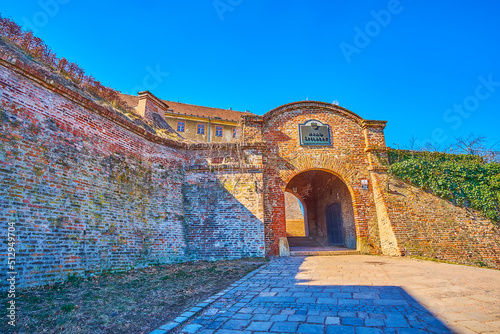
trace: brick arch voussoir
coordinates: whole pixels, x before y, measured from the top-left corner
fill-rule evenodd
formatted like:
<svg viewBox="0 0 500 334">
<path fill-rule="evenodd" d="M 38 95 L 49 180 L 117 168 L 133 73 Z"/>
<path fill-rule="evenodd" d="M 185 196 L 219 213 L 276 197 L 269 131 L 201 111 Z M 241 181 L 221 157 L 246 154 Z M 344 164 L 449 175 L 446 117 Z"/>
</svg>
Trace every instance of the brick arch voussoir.
<svg viewBox="0 0 500 334">
<path fill-rule="evenodd" d="M 346 185 L 351 193 L 354 203 L 356 198 L 353 187 L 358 177 L 359 172 L 356 168 L 343 159 L 336 158 L 326 155 L 319 158 L 313 158 L 309 156 L 302 156 L 290 162 L 294 167 L 294 169 L 285 170 L 280 172 L 280 177 L 282 181 L 283 192 L 292 178 L 301 173 L 310 170 L 323 170 L 331 173 L 339 177 Z"/>
</svg>

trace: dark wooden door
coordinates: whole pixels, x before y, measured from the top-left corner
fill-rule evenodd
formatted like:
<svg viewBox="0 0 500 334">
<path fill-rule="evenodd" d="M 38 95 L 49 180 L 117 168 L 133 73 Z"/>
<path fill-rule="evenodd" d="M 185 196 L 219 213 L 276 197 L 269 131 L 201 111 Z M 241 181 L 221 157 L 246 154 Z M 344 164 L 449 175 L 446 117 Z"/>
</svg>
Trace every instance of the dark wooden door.
<svg viewBox="0 0 500 334">
<path fill-rule="evenodd" d="M 341 208 L 340 204 L 333 204 L 326 209 L 326 220 L 328 240 L 328 245 L 344 245 L 343 226 L 342 221 Z"/>
</svg>

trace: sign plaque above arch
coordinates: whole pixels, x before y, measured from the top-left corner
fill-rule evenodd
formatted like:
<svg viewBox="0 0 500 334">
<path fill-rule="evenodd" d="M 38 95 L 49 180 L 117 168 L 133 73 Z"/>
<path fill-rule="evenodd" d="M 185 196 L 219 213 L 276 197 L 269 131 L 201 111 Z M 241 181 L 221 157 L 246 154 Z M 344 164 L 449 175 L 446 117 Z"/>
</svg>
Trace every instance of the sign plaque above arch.
<svg viewBox="0 0 500 334">
<path fill-rule="evenodd" d="M 299 128 L 300 146 L 331 146 L 331 141 L 330 136 L 329 125 L 316 120 L 310 120 L 302 124 L 299 124 Z"/>
</svg>

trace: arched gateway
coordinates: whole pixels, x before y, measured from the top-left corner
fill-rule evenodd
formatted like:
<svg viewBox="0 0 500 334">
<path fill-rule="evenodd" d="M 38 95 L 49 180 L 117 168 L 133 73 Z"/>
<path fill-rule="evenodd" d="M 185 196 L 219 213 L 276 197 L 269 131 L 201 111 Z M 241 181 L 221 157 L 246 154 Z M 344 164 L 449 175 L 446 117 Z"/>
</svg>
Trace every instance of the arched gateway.
<svg viewBox="0 0 500 334">
<path fill-rule="evenodd" d="M 304 222 L 307 226 L 309 237 L 313 237 L 324 244 L 337 244 L 364 252 L 381 252 L 377 214 L 372 184 L 375 174 L 384 170 L 382 161 L 386 159 L 386 148 L 383 130 L 387 122 L 365 120 L 348 110 L 335 105 L 319 102 L 298 102 L 285 105 L 268 112 L 261 118 L 248 118 L 243 126 L 243 133 L 248 137 L 259 132 L 260 140 L 266 144 L 263 158 L 264 224 L 266 251 L 267 255 L 279 255 L 279 239 L 286 237 L 285 192 L 294 193 L 305 205 L 306 217 Z"/>
<path fill-rule="evenodd" d="M 162 100 L 147 91 L 135 96 L 122 96 L 141 118 L 125 116 L 118 110 L 98 104 L 27 62 L 15 54 L 0 57 L 0 75 L 3 87 L 0 127 L 5 135 L 0 150 L 2 190 L 10 196 L 1 196 L 0 215 L 6 223 L 16 224 L 17 258 L 23 259 L 23 268 L 35 268 L 21 271 L 15 281 L 19 288 L 65 280 L 68 274 L 80 275 L 142 267 L 151 264 L 279 255 L 280 238 L 287 237 L 285 193 L 300 199 L 304 210 L 301 233 L 322 243 L 354 248 L 363 253 L 408 254 L 468 264 L 484 263 L 495 268 L 500 266 L 498 227 L 484 217 L 408 185 L 394 184 L 389 192 L 384 165 L 387 160 L 384 133 L 385 121 L 368 121 L 339 106 L 318 102 L 301 102 L 284 105 L 260 116 L 245 112 L 201 107 Z"/>
<path fill-rule="evenodd" d="M 321 246 L 339 246 L 356 249 L 356 228 L 354 220 L 354 213 L 351 193 L 345 183 L 338 177 L 331 173 L 317 169 L 312 169 L 300 173 L 295 176 L 287 183 L 286 192 L 291 193 L 299 199 L 306 214 L 302 221 L 293 221 L 294 225 L 302 224 L 304 226 L 293 226 L 287 218 L 287 236 L 289 240 L 290 246 L 300 246 L 306 244 Z M 300 235 L 297 231 L 303 231 Z M 285 205 L 287 212 L 289 208 Z"/>
</svg>

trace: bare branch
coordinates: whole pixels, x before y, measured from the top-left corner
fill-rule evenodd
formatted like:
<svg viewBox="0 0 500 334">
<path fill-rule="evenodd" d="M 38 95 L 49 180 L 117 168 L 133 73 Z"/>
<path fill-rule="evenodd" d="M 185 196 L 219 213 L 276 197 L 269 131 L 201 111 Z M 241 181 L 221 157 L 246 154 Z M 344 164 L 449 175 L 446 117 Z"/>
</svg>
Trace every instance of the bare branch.
<svg viewBox="0 0 500 334">
<path fill-rule="evenodd" d="M 455 146 L 458 152 L 458 153 L 474 155 L 480 155 L 481 151 L 485 150 L 486 137 L 482 135 L 475 135 L 471 133 L 466 137 L 460 137 L 456 138 Z"/>
</svg>

